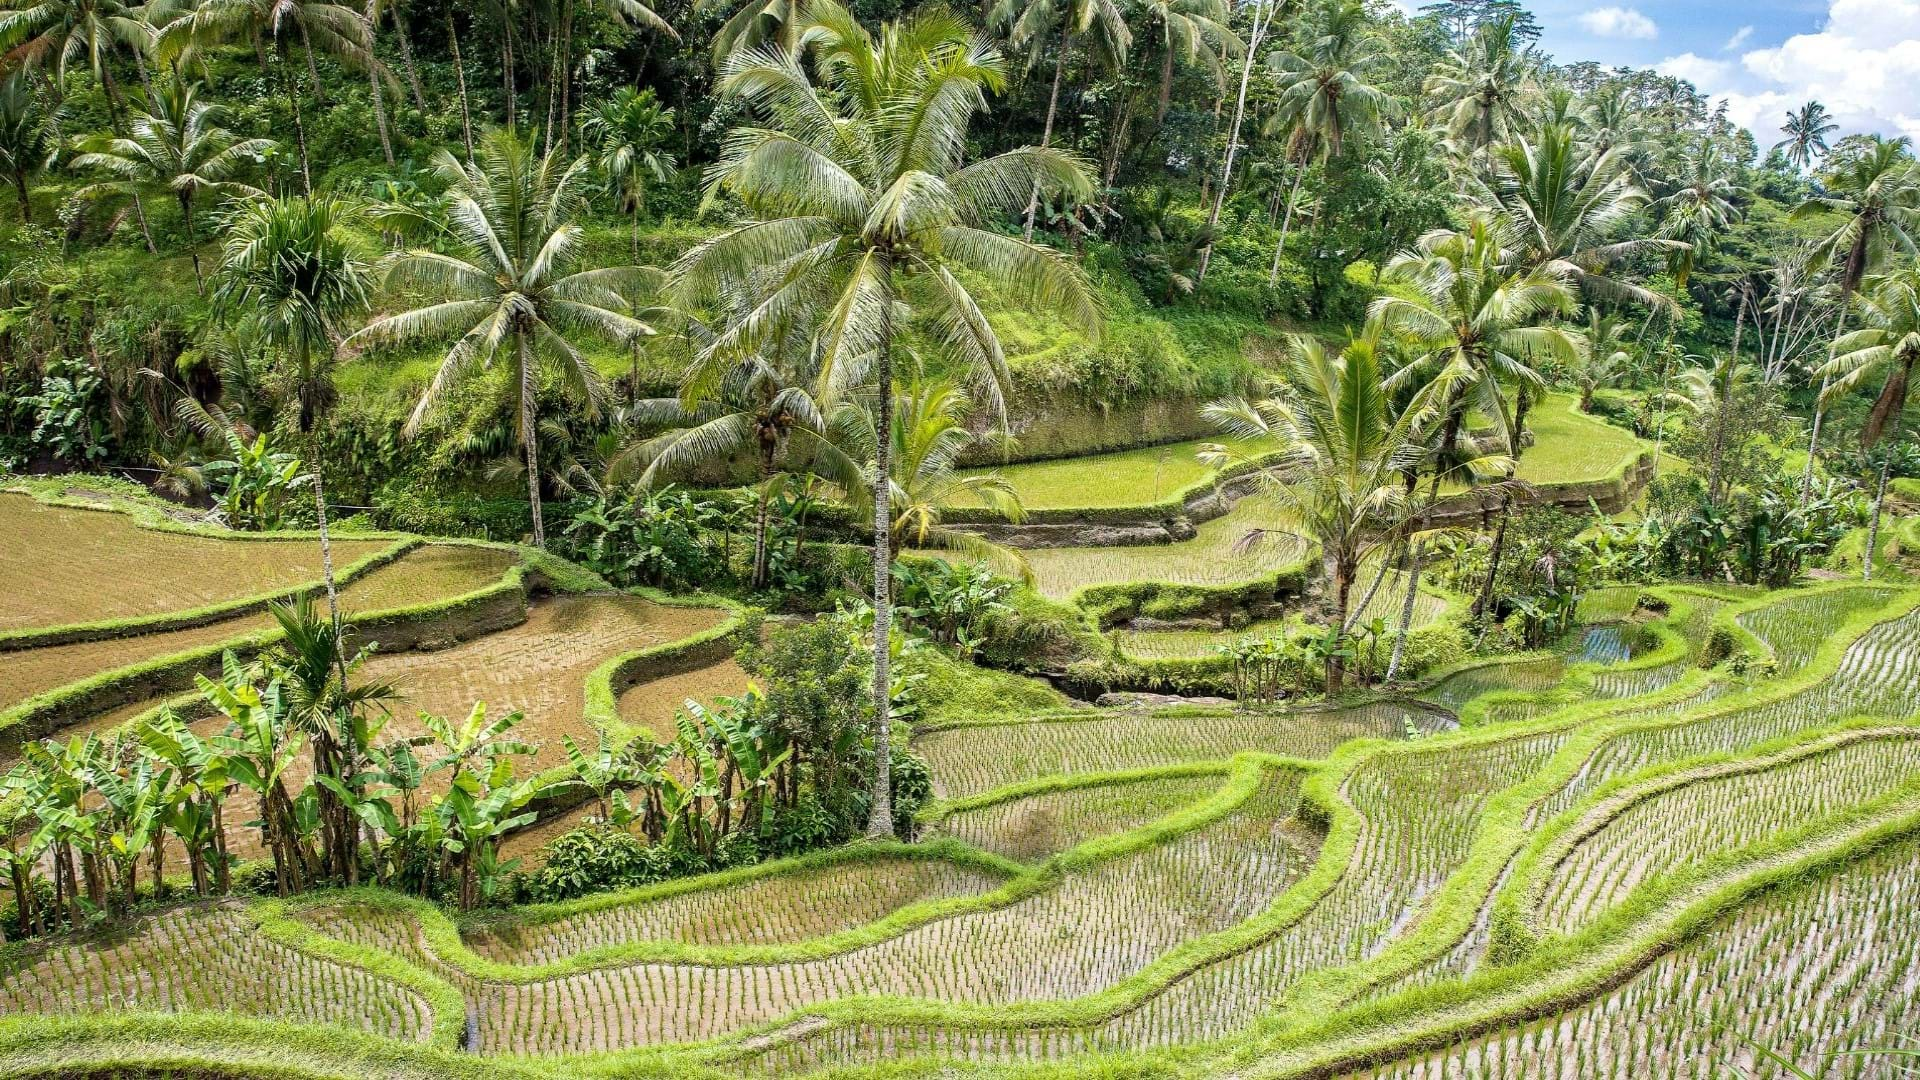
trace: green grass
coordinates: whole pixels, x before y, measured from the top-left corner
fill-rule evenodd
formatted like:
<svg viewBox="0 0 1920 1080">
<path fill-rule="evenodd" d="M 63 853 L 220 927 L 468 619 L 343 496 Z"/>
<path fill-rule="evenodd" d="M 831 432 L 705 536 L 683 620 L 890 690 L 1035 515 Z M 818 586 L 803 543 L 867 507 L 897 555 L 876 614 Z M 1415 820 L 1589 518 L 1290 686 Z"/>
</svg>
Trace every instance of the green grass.
<svg viewBox="0 0 1920 1080">
<path fill-rule="evenodd" d="M 1098 508 L 1133 506 L 1163 502 L 1206 480 L 1214 471 L 1197 459 L 1198 450 L 1211 443 L 1219 443 L 1257 454 L 1258 445 L 1213 437 L 1110 453 L 1006 465 L 970 472 L 996 472 L 1014 488 L 1026 509 L 1035 510 L 1079 507 Z"/>
</svg>

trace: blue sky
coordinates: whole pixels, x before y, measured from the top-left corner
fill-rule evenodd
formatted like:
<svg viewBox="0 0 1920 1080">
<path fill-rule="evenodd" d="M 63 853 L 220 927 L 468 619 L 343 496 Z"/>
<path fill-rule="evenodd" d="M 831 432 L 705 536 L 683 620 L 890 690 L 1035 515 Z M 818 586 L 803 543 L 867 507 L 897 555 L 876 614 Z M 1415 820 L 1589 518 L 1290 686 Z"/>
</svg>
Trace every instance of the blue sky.
<svg viewBox="0 0 1920 1080">
<path fill-rule="evenodd" d="M 1865 132 L 1920 137 L 1920 0 L 1533 0 L 1530 5 L 1545 30 L 1541 45 L 1561 62 L 1589 59 L 1612 65 L 1651 67 L 1691 80 L 1704 94 L 1727 100 L 1732 118 L 1755 131 L 1764 147 L 1772 142 L 1785 112 L 1812 98 L 1824 102 L 1846 133 Z"/>
</svg>

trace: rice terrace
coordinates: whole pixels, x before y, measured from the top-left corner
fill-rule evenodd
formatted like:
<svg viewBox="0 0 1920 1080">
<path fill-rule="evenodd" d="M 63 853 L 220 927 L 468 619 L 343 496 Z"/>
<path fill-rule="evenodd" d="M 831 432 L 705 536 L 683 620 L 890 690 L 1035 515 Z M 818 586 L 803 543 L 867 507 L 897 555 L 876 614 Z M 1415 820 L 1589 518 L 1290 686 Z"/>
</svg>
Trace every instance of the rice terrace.
<svg viewBox="0 0 1920 1080">
<path fill-rule="evenodd" d="M 1660 0 L 1597 7 L 1519 0 L 904 0 L 542 2 L 0 0 L 0 623 L 0 1078 L 1108 1077 L 1361 1080 L 1877 1080 L 1920 1075 L 1920 449 L 1908 392 L 1920 354 L 1920 163 L 1913 148 L 1912 11 Z"/>
</svg>

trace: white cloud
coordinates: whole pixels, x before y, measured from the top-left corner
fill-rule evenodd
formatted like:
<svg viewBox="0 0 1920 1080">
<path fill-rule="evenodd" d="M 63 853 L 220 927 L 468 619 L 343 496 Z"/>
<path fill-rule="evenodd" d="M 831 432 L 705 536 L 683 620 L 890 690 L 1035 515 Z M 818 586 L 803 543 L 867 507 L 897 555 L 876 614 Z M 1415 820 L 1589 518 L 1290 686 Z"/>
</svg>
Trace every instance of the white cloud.
<svg viewBox="0 0 1920 1080">
<path fill-rule="evenodd" d="M 1685 53 L 1656 65 L 1662 72 L 1691 80 L 1707 96 L 1727 99 L 1730 117 L 1754 131 L 1763 147 L 1775 141 L 1786 112 L 1812 99 L 1824 103 L 1844 133 L 1871 132 L 1920 138 L 1920 55 L 1920 0 L 1828 0 L 1827 19 L 1817 32 L 1795 35 L 1775 46 L 1744 52 L 1737 65 Z"/>
<path fill-rule="evenodd" d="M 1653 68 L 1661 74 L 1682 79 L 1692 83 L 1703 92 L 1712 93 L 1715 87 L 1724 86 L 1733 71 L 1733 64 L 1729 61 L 1706 58 L 1690 52 L 1657 61 Z"/>
<path fill-rule="evenodd" d="M 1578 16 L 1576 21 L 1589 33 L 1601 37 L 1650 40 L 1658 37 L 1658 28 L 1654 21 L 1635 8 L 1614 6 L 1608 6 L 1587 11 Z"/>
<path fill-rule="evenodd" d="M 1755 28 L 1751 25 L 1744 25 L 1733 34 L 1722 48 L 1722 51 L 1731 52 L 1741 47 L 1751 38 Z"/>
</svg>

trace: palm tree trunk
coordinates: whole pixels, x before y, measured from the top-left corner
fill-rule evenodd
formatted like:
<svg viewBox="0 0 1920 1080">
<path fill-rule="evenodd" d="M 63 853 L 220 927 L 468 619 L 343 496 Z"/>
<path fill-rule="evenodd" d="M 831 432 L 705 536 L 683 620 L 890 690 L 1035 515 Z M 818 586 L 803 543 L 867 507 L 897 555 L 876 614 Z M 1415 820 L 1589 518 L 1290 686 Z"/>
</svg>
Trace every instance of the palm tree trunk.
<svg viewBox="0 0 1920 1080">
<path fill-rule="evenodd" d="M 1720 502 L 1726 432 L 1729 419 L 1733 378 L 1739 358 L 1740 346 L 1746 313 L 1746 304 L 1740 303 L 1737 309 L 1736 324 L 1731 354 L 1722 383 L 1713 443 L 1710 458 L 1708 489 L 1709 504 L 1717 506 Z"/>
<path fill-rule="evenodd" d="M 12 173 L 12 181 L 17 197 L 20 210 L 22 224 L 32 224 L 31 205 L 28 190 L 23 173 L 17 170 Z"/>
<path fill-rule="evenodd" d="M 1072 25 L 1069 19 L 1063 26 L 1060 55 L 1058 56 L 1043 127 L 1042 150 L 1050 147 L 1051 137 L 1055 121 L 1063 74 L 1067 66 L 1072 42 Z M 1039 183 L 1037 178 L 1031 188 L 1030 197 L 1024 218 L 1023 238 L 1031 242 L 1037 212 L 1039 196 Z"/>
<path fill-rule="evenodd" d="M 503 13 L 501 47 L 506 126 L 510 131 L 516 127 L 516 116 L 514 60 L 511 23 L 508 14 Z"/>
<path fill-rule="evenodd" d="M 1876 546 L 1881 522 L 1885 495 L 1889 482 L 1893 447 L 1898 444 L 1903 409 L 1897 408 L 1892 411 L 1892 421 L 1883 444 L 1886 448 L 1881 463 L 1863 559 L 1863 580 L 1871 580 L 1873 572 Z"/>
<path fill-rule="evenodd" d="M 1342 632 L 1350 632 L 1353 626 L 1372 602 L 1390 569 L 1389 560 L 1383 557 L 1378 571 L 1358 603 L 1342 622 Z M 1405 545 L 1395 545 L 1400 548 Z"/>
<path fill-rule="evenodd" d="M 872 574 L 873 582 L 873 676 L 872 680 L 874 773 L 866 835 L 875 838 L 890 838 L 894 833 L 891 798 L 890 745 L 891 528 L 890 487 L 890 457 L 893 420 L 892 373 L 892 267 L 889 261 L 882 261 L 881 325 L 875 375 L 877 387 L 872 495 L 874 509 Z"/>
<path fill-rule="evenodd" d="M 197 249 L 197 237 L 195 233 L 191 189 L 183 189 L 179 196 L 187 239 L 187 244 L 196 278 L 197 290 L 201 296 L 205 296 L 205 285 L 199 253 Z"/>
<path fill-rule="evenodd" d="M 763 458 L 760 474 L 760 484 L 755 527 L 755 544 L 751 577 L 751 586 L 755 591 L 766 587 L 769 574 L 768 534 L 770 525 L 771 462 Z"/>
<path fill-rule="evenodd" d="M 535 547 L 544 549 L 544 528 L 541 498 L 541 480 L 538 459 L 534 360 L 527 336 L 524 331 L 516 331 L 519 362 L 520 404 L 523 446 L 525 450 L 529 497 L 532 516 L 532 540 Z"/>
<path fill-rule="evenodd" d="M 404 69 L 406 73 L 412 96 L 417 106 L 422 112 L 426 112 L 423 87 L 417 71 L 410 40 L 410 30 L 407 24 L 402 3 L 395 3 L 391 8 Z M 451 19 L 451 5 L 448 12 Z"/>
<path fill-rule="evenodd" d="M 1494 599 L 1495 582 L 1502 558 L 1506 534 L 1512 508 L 1512 495 L 1503 495 L 1500 519 L 1495 531 L 1487 574 L 1480 593 L 1472 609 L 1472 616 L 1476 619 L 1491 616 Z M 1484 626 L 1480 634 L 1485 634 Z"/>
<path fill-rule="evenodd" d="M 450 53 L 456 76 L 461 114 L 463 142 L 468 160 L 472 159 L 472 127 L 468 91 L 456 24 L 453 18 L 452 6 L 446 10 L 446 27 L 449 39 Z"/>
<path fill-rule="evenodd" d="M 1165 118 L 1169 110 L 1174 68 L 1174 54 L 1171 41 L 1165 43 L 1160 85 L 1155 114 L 1155 132 L 1164 127 Z"/>
<path fill-rule="evenodd" d="M 383 89 L 379 76 L 379 69 L 370 48 L 367 65 L 370 88 L 370 99 L 376 122 L 376 126 L 385 161 L 391 168 L 395 163 Z M 368 32 L 370 45 L 378 37 L 374 20 L 377 14 L 377 0 L 368 0 L 364 21 Z"/>
<path fill-rule="evenodd" d="M 1337 619 L 1335 625 L 1341 628 L 1343 632 L 1347 622 L 1350 600 L 1350 591 L 1356 569 L 1350 558 L 1343 556 L 1336 561 L 1335 572 L 1335 596 Z M 1344 673 L 1344 661 L 1336 652 L 1328 657 L 1326 671 L 1326 688 L 1329 695 L 1338 694 L 1343 687 Z"/>
<path fill-rule="evenodd" d="M 1266 0 L 1255 0 L 1252 27 L 1245 55 L 1219 184 L 1208 217 L 1208 240 L 1202 250 L 1196 280 L 1204 281 L 1214 245 L 1213 237 L 1228 193 L 1242 123 L 1251 71 L 1258 49 L 1271 20 L 1271 12 Z"/>
<path fill-rule="evenodd" d="M 1407 577 L 1406 587 L 1402 600 L 1398 623 L 1398 631 L 1383 681 L 1391 682 L 1397 674 L 1404 660 L 1406 643 L 1415 606 L 1419 579 L 1419 563 L 1423 553 L 1423 542 L 1409 548 L 1403 544 L 1400 565 Z"/>
<path fill-rule="evenodd" d="M 1276 284 L 1286 242 L 1297 198 L 1297 193 L 1305 174 L 1306 164 L 1301 162 L 1287 197 L 1279 236 L 1270 270 L 1269 284 Z"/>
<path fill-rule="evenodd" d="M 1810 496 L 1814 465 L 1824 420 L 1825 400 L 1830 384 L 1830 376 L 1823 376 L 1816 402 L 1816 406 L 1809 439 L 1808 458 L 1803 470 L 1800 488 L 1800 503 L 1803 507 Z M 1843 288 L 1839 302 L 1833 341 L 1837 341 L 1844 330 L 1851 288 Z M 1834 355 L 1833 343 L 1829 342 L 1828 361 L 1830 364 Z"/>
<path fill-rule="evenodd" d="M 291 74 L 289 49 L 283 39 L 276 39 L 276 52 L 280 67 L 281 78 L 284 90 L 288 97 L 295 129 L 299 156 L 303 194 L 311 196 L 313 189 L 312 185 L 307 140 L 299 93 Z"/>
</svg>

